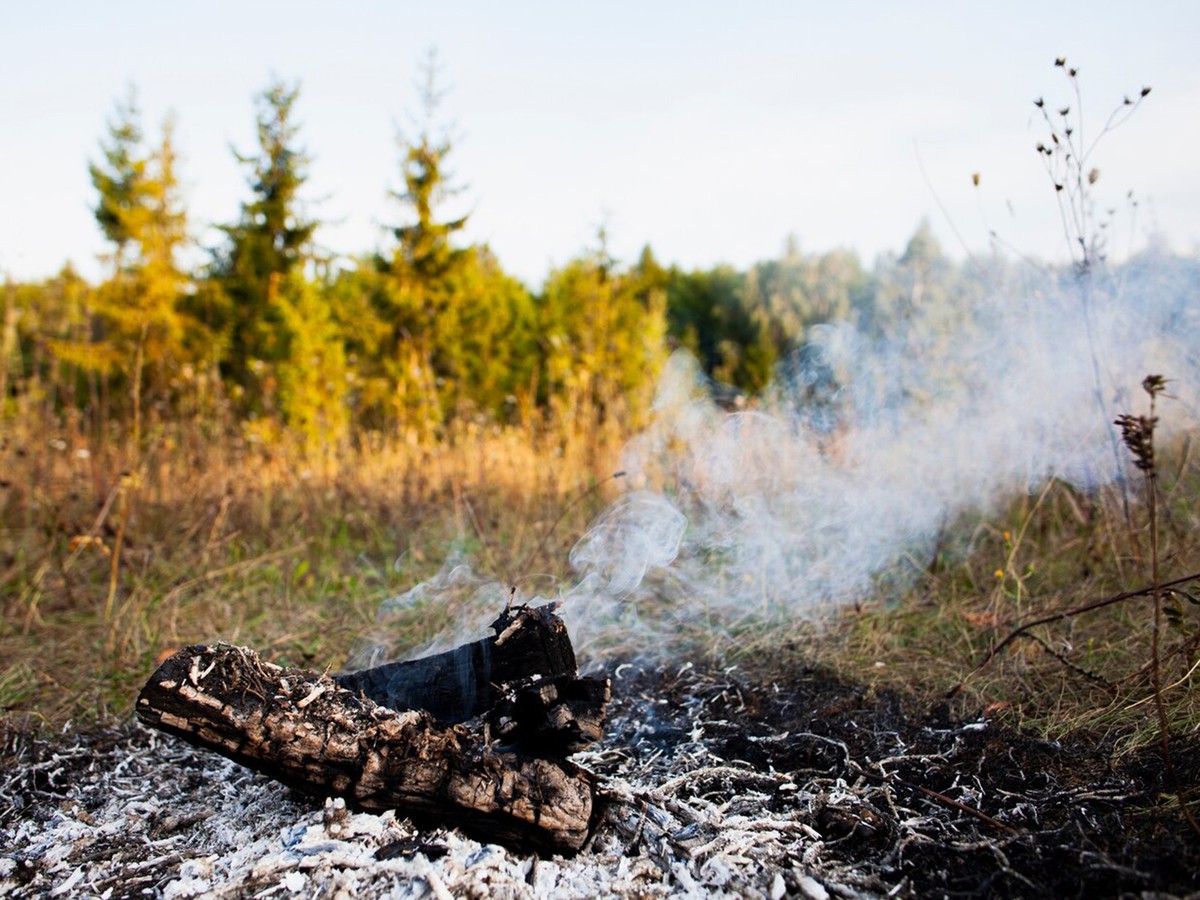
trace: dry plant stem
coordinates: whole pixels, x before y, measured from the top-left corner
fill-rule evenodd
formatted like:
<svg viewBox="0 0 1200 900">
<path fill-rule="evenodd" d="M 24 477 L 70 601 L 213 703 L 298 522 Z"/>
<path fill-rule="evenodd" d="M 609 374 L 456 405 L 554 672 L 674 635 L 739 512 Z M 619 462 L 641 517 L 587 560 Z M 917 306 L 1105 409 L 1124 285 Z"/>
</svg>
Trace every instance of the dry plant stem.
<svg viewBox="0 0 1200 900">
<path fill-rule="evenodd" d="M 106 649 L 111 656 L 115 651 L 117 640 L 116 628 L 113 614 L 117 592 L 119 587 L 120 561 L 131 504 L 129 495 L 141 481 L 142 407 L 141 385 L 144 365 L 144 349 L 149 323 L 143 323 L 135 353 L 134 368 L 132 384 L 133 428 L 132 442 L 133 462 L 128 476 L 122 476 L 120 483 L 120 517 L 112 551 L 109 586 L 104 609 L 104 621 L 106 628 Z"/>
<path fill-rule="evenodd" d="M 1181 677 L 1171 684 L 1163 688 L 1163 694 L 1187 683 L 1200 667 L 1200 660 L 1197 660 Z M 1142 698 L 1142 699 L 1130 704 L 1125 708 L 1128 710 L 1133 710 L 1149 701 L 1154 697 Z"/>
<path fill-rule="evenodd" d="M 1016 558 L 1025 538 L 1027 532 L 1034 520 L 1037 513 L 1044 503 L 1055 482 L 1052 478 L 1046 484 L 1038 496 L 1033 506 L 1025 516 L 1017 533 L 1011 544 L 1011 549 L 1005 561 L 1005 573 L 1011 573 L 1016 585 L 1016 607 L 1017 617 L 1021 615 L 1025 579 L 1017 573 Z"/>
<path fill-rule="evenodd" d="M 978 809 L 963 803 L 933 789 L 907 781 L 892 774 L 875 774 L 850 761 L 851 768 L 861 776 L 881 784 L 897 784 L 910 790 L 914 790 L 951 808 L 963 812 L 976 818 L 995 829 L 1016 836 L 1021 835 L 1020 831 L 990 816 Z"/>
<path fill-rule="evenodd" d="M 1167 767 L 1174 774 L 1169 744 L 1167 719 L 1162 696 L 1160 644 L 1162 609 L 1162 591 L 1159 584 L 1159 558 L 1156 498 L 1157 492 L 1155 467 L 1149 467 L 1145 473 L 1145 479 L 1149 510 L 1153 608 L 1153 624 L 1151 640 L 1151 680 L 1163 751 Z M 1154 416 L 1154 395 L 1151 393 L 1151 422 Z"/>
<path fill-rule="evenodd" d="M 23 625 L 22 633 L 27 636 L 35 623 L 41 624 L 41 617 L 38 610 L 42 595 L 41 585 L 50 569 L 50 559 L 46 558 L 40 564 L 29 587 L 23 592 L 19 606 L 24 606 L 26 610 Z"/>
<path fill-rule="evenodd" d="M 1089 144 L 1084 140 L 1083 101 L 1076 67 L 1067 65 L 1066 57 L 1059 57 L 1054 64 L 1067 75 L 1074 97 L 1074 120 L 1070 117 L 1072 104 L 1056 108 L 1057 117 L 1050 116 L 1054 105 L 1039 97 L 1035 102 L 1046 126 L 1049 143 L 1038 143 L 1037 150 L 1053 186 L 1064 232 L 1077 273 L 1083 317 L 1091 359 L 1095 401 L 1102 417 L 1108 417 L 1095 335 L 1091 278 L 1096 265 L 1104 262 L 1104 223 L 1094 223 L 1092 186 L 1099 177 L 1099 169 L 1090 167 L 1089 160 L 1100 141 L 1112 130 L 1125 122 L 1134 114 L 1150 91 L 1148 87 L 1142 88 L 1135 101 L 1128 96 L 1113 110 L 1102 128 Z M 1128 490 L 1123 479 L 1118 484 L 1129 533 L 1136 547 Z M 1120 444 L 1115 434 L 1110 433 L 1114 458 L 1119 469 L 1121 460 Z"/>
<path fill-rule="evenodd" d="M 1066 655 L 1052 647 L 1050 643 L 1036 634 L 1026 635 L 1041 646 L 1045 652 L 1060 662 L 1063 666 L 1111 694 L 1116 690 L 1116 685 L 1097 674 L 1088 670 L 1068 659 Z"/>
<path fill-rule="evenodd" d="M 1083 316 L 1091 361 L 1093 382 L 1093 396 L 1102 419 L 1107 419 L 1110 413 L 1104 398 L 1103 383 L 1095 333 L 1091 284 L 1091 272 L 1085 267 L 1079 274 L 1080 295 L 1083 308 Z M 1117 483 L 1120 493 L 1123 513 L 1128 531 L 1136 553 L 1140 554 L 1133 522 L 1133 513 L 1130 505 L 1129 492 L 1124 478 L 1118 478 Z M 1121 464 L 1121 453 L 1120 442 L 1115 432 L 1110 430 L 1108 433 L 1114 461 L 1119 472 Z"/>
<path fill-rule="evenodd" d="M 109 630 L 109 643 L 111 644 L 112 617 L 116 594 L 118 589 L 120 558 L 124 541 L 125 529 L 129 512 L 126 491 L 123 477 L 120 495 L 121 499 L 119 511 L 120 515 L 111 556 L 110 577 L 104 612 L 104 621 Z"/>
<path fill-rule="evenodd" d="M 1012 835 L 1019 836 L 1021 832 L 1014 828 L 990 816 L 978 809 L 962 803 L 939 792 L 923 786 L 918 785 L 914 788 L 923 794 L 948 806 L 975 817 L 994 828 Z"/>
<path fill-rule="evenodd" d="M 47 557 L 39 567 L 27 594 L 26 613 L 23 625 L 23 634 L 28 634 L 35 621 L 41 621 L 38 610 L 41 594 L 41 586 L 50 569 L 50 559 L 53 549 L 47 551 Z M 118 480 L 117 484 L 110 490 L 95 520 L 85 536 L 91 539 L 98 536 L 115 503 L 124 496 L 124 480 Z M 70 552 L 60 565 L 61 573 L 65 576 L 88 543 L 80 542 Z"/>
<path fill-rule="evenodd" d="M 498 571 L 495 557 L 487 537 L 469 500 L 464 495 L 455 499 L 465 510 L 473 531 L 480 543 L 480 547 L 489 571 L 494 573 Z"/>
<path fill-rule="evenodd" d="M 1155 592 L 1182 585 L 1194 581 L 1200 580 L 1200 571 L 1166 582 L 1131 591 L 1127 591 L 1112 595 L 1097 601 L 1072 608 L 1062 612 L 1038 618 L 1019 626 L 991 648 L 983 660 L 973 669 L 969 675 L 949 690 L 946 695 L 947 699 L 954 698 L 965 686 L 968 679 L 982 670 L 1011 643 L 1033 628 L 1104 608 L 1130 599 L 1151 595 Z"/>
<path fill-rule="evenodd" d="M 542 538 L 518 568 L 518 572 L 524 571 L 534 555 L 542 550 L 560 523 L 573 508 L 593 494 L 610 481 L 614 481 L 625 476 L 625 471 L 620 470 L 597 482 L 587 489 L 583 491 L 563 507 L 559 514 L 546 531 Z"/>
<path fill-rule="evenodd" d="M 297 554 L 308 546 L 310 540 L 305 540 L 293 546 L 265 553 L 251 559 L 244 560 L 215 569 L 176 584 L 164 596 L 164 601 L 172 600 L 194 587 L 228 576 Z"/>
<path fill-rule="evenodd" d="M 1169 736 L 1169 726 L 1162 694 L 1160 642 L 1162 611 L 1162 587 L 1159 583 L 1159 558 L 1157 502 L 1157 468 L 1152 464 L 1144 468 L 1149 511 L 1152 577 L 1152 589 L 1154 613 L 1151 646 L 1151 681 L 1165 768 L 1174 786 L 1182 814 L 1195 835 L 1200 836 L 1200 825 L 1190 808 L 1173 761 Z M 1155 404 L 1157 391 L 1147 388 L 1150 398 L 1150 432 L 1147 439 L 1152 440 L 1152 428 L 1155 421 Z"/>
</svg>

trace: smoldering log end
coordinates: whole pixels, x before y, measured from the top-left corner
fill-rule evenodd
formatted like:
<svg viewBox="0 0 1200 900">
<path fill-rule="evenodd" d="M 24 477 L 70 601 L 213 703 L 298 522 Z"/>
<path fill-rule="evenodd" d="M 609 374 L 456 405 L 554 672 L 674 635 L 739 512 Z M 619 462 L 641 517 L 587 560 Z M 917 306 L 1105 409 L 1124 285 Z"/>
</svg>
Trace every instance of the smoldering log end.
<svg viewBox="0 0 1200 900">
<path fill-rule="evenodd" d="M 551 605 L 506 607 L 491 625 L 492 635 L 441 653 L 414 660 L 390 663 L 365 670 L 334 675 L 335 680 L 342 686 L 392 709 L 422 708 L 441 721 L 464 722 L 482 714 L 496 703 L 507 685 L 532 677 L 576 676 L 576 659 L 565 625 Z"/>
</svg>

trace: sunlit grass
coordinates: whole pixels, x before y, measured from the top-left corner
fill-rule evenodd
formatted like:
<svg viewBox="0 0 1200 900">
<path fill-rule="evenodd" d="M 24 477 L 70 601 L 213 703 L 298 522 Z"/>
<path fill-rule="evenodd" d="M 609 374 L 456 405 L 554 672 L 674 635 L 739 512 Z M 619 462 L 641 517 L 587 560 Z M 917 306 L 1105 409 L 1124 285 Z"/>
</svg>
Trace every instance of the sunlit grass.
<svg viewBox="0 0 1200 900">
<path fill-rule="evenodd" d="M 563 576 L 569 545 L 612 494 L 605 485 L 574 505 L 552 531 L 564 507 L 609 473 L 620 440 L 599 447 L 517 430 L 466 429 L 452 442 L 434 447 L 376 444 L 317 461 L 284 447 L 262 448 L 233 441 L 210 444 L 200 434 L 180 431 L 143 449 L 136 470 L 127 468 L 134 452 L 118 443 L 81 453 L 54 434 L 14 434 L 4 444 L 3 528 L 0 532 L 4 619 L 0 634 L 0 697 L 6 714 L 28 714 L 54 725 L 126 715 L 142 682 L 165 651 L 191 643 L 224 640 L 251 645 L 276 661 L 321 668 L 342 666 L 372 627 L 381 603 L 429 578 L 457 551 L 487 577 L 518 585 L 539 573 L 549 580 Z M 452 623 L 458 612 L 446 604 L 414 611 L 409 621 L 389 622 L 391 649 L 399 653 L 425 643 Z"/>
<path fill-rule="evenodd" d="M 45 432 L 10 435 L 2 450 L 5 479 L 0 555 L 5 620 L 0 635 L 0 703 L 4 715 L 59 725 L 127 717 L 137 692 L 163 653 L 191 643 L 224 640 L 253 646 L 271 660 L 321 669 L 361 661 L 365 641 L 397 656 L 461 631 L 480 607 L 476 580 L 397 606 L 381 619 L 382 604 L 437 576 L 449 559 L 469 563 L 475 575 L 528 596 L 552 596 L 575 578 L 567 562 L 569 549 L 620 488 L 611 479 L 623 436 L 613 433 L 601 447 L 567 432 L 465 428 L 442 446 L 373 443 L 317 460 L 284 446 L 265 447 L 180 429 L 143 446 L 133 471 L 131 450 L 119 443 L 82 449 Z M 961 716 L 986 715 L 1055 739 L 1084 730 L 1123 752 L 1153 744 L 1157 733 L 1149 674 L 1152 604 L 1145 596 L 1038 627 L 978 669 L 992 647 L 1021 623 L 1149 583 L 1144 505 L 1132 495 L 1129 519 L 1119 489 L 1087 494 L 1057 481 L 997 514 L 968 516 L 948 526 L 933 559 L 907 561 L 922 574 L 901 590 L 887 582 L 856 606 L 801 621 L 747 611 L 735 621 L 697 608 L 642 610 L 637 633 L 615 628 L 580 647 L 586 656 L 653 651 L 745 668 L 768 678 L 778 667 L 821 666 L 873 688 L 897 687 L 928 709 L 945 703 Z M 1200 609 L 1188 594 L 1176 594 L 1168 604 L 1179 610 L 1162 642 L 1163 699 L 1173 735 L 1195 737 L 1200 730 Z M 1187 440 L 1162 454 L 1163 580 L 1200 570 L 1195 541 L 1200 480 Z M 655 624 L 670 623 L 663 635 L 647 635 Z"/>
</svg>

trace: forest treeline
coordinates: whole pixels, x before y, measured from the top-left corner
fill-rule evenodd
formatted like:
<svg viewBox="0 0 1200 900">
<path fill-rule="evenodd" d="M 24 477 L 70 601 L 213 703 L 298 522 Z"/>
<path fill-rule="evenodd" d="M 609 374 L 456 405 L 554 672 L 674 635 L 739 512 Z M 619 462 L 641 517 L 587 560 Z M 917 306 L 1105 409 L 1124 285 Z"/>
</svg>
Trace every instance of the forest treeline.
<svg viewBox="0 0 1200 900">
<path fill-rule="evenodd" d="M 6 284 L 0 330 L 0 415 L 66 423 L 90 432 L 118 423 L 139 432 L 147 422 L 199 417 L 255 431 L 261 438 L 287 433 L 326 447 L 368 431 L 434 440 L 461 422 L 524 424 L 534 422 L 639 424 L 649 409 L 656 375 L 673 349 L 687 347 L 730 402 L 762 391 L 783 363 L 800 358 L 814 327 L 833 320 L 852 320 L 867 333 L 891 333 L 915 316 L 949 322 L 985 290 L 994 269 L 951 262 L 922 223 L 901 253 L 881 256 L 869 270 L 848 250 L 810 256 L 790 241 L 780 257 L 740 271 L 728 266 L 689 271 L 659 263 L 649 246 L 631 263 L 612 259 L 601 231 L 594 246 L 550 273 L 536 291 L 506 272 L 488 247 L 460 240 L 467 219 L 447 217 L 447 159 L 454 148 L 436 124 L 430 84 L 423 126 L 400 146 L 401 191 L 394 193 L 398 220 L 385 250 L 336 260 L 321 250 L 321 222 L 307 216 L 302 194 L 310 164 L 295 117 L 299 88 L 277 81 L 257 98 L 257 147 L 237 157 L 246 174 L 246 195 L 237 220 L 220 226 L 223 240 L 189 271 L 180 262 L 191 240 L 170 119 L 152 140 L 144 132 L 134 97 L 119 103 L 89 169 L 95 192 L 94 216 L 110 247 L 108 275 L 97 285 L 86 282 L 68 266 L 46 282 Z"/>
</svg>

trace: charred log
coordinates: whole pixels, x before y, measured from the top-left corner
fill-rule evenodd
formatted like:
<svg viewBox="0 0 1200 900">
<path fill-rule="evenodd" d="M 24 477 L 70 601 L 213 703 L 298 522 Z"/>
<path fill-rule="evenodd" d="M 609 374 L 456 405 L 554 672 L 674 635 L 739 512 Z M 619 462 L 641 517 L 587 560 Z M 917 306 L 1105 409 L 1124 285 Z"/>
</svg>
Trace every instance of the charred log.
<svg viewBox="0 0 1200 900">
<path fill-rule="evenodd" d="M 412 816 L 456 825 L 484 839 L 523 849 L 571 853 L 582 847 L 590 832 L 598 786 L 595 775 L 560 757 L 600 737 L 609 690 L 608 679 L 576 679 L 573 653 L 560 620 L 543 610 L 508 609 L 495 626 L 496 635 L 433 662 L 336 677 L 268 663 L 251 650 L 224 644 L 188 647 L 163 662 L 138 697 L 137 713 L 142 722 L 219 753 L 317 798 L 338 795 L 365 810 L 395 809 Z M 429 686 L 436 672 L 451 673 L 475 693 L 471 701 L 455 702 L 447 686 L 437 684 L 435 707 L 456 718 L 473 708 L 482 714 L 468 722 L 440 720 L 425 709 L 415 684 Z M 535 672 L 511 656 L 553 660 L 558 672 Z M 392 703 L 404 697 L 410 708 L 378 704 L 371 695 L 383 684 Z M 518 673 L 508 681 L 485 680 Z M 480 706 L 479 697 L 488 697 L 492 705 Z M 415 674 L 410 684 L 398 673 Z"/>
<path fill-rule="evenodd" d="M 612 697 L 608 678 L 576 678 L 561 675 L 548 679 L 534 676 L 510 687 L 485 714 L 493 736 L 523 751 L 554 756 L 563 756 L 577 751 L 602 738 L 607 704 Z"/>
<path fill-rule="evenodd" d="M 504 693 L 504 686 L 536 677 L 576 676 L 576 659 L 564 622 L 549 607 L 516 606 L 507 608 L 492 625 L 493 635 L 445 652 L 415 660 L 389 663 L 375 668 L 333 676 L 340 685 L 395 710 L 420 709 L 445 722 L 463 722 L 489 710 Z"/>
</svg>

